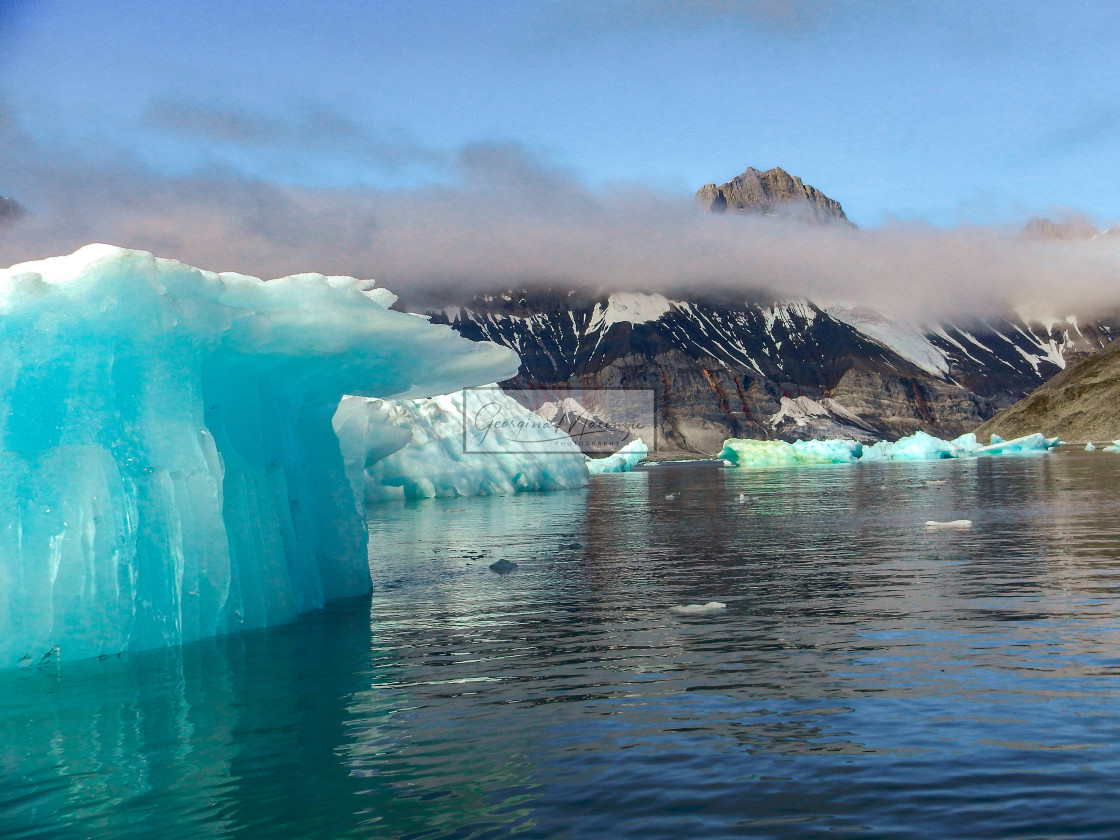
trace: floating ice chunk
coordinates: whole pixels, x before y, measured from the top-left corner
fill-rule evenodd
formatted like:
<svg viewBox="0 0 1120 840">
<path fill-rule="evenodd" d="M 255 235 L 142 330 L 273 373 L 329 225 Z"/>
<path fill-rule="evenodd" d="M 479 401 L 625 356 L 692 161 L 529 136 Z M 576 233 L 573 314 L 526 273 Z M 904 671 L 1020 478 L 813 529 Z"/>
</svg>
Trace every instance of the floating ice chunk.
<svg viewBox="0 0 1120 840">
<path fill-rule="evenodd" d="M 353 495 L 331 420 L 345 392 L 385 398 L 421 397 L 514 376 L 520 361 L 512 350 L 462 339 L 448 327 L 388 309 L 393 294 L 356 279 L 304 274 L 266 282 L 253 277 L 204 271 L 142 252 L 92 244 L 68 256 L 17 265 L 0 274 L 0 666 L 13 665 L 24 655 L 37 659 L 57 646 L 62 660 L 151 648 L 290 621 L 327 600 L 370 591 L 362 502 Z"/>
<path fill-rule="evenodd" d="M 1110 452 L 1120 452 L 1120 440 L 1115 440 L 1112 445 L 1105 447 L 1103 451 Z"/>
<path fill-rule="evenodd" d="M 586 460 L 587 470 L 592 474 L 599 474 L 631 471 L 636 465 L 648 456 L 648 447 L 640 438 L 632 441 L 613 454 L 604 458 Z"/>
<path fill-rule="evenodd" d="M 514 492 L 564 489 L 583 486 L 589 481 L 584 457 L 567 433 L 530 412 L 494 385 L 425 399 L 387 400 L 348 397 L 343 399 L 334 418 L 348 476 L 356 496 L 371 504 L 389 499 L 510 494 Z"/>
<path fill-rule="evenodd" d="M 784 466 L 885 461 L 914 461 L 1004 455 L 1020 455 L 1045 453 L 1059 444 L 1058 438 L 1046 438 L 1039 433 L 1007 441 L 998 440 L 993 444 L 981 446 L 972 432 L 948 442 L 921 431 L 894 442 L 882 441 L 868 446 L 849 440 L 810 440 L 793 442 L 728 439 L 718 456 L 739 466 Z"/>
<path fill-rule="evenodd" d="M 972 521 L 968 519 L 959 519 L 957 520 L 940 521 L 934 520 L 927 520 L 924 524 L 925 528 L 930 530 L 939 529 L 947 529 L 966 530 L 972 528 Z"/>
<path fill-rule="evenodd" d="M 780 441 L 765 441 L 741 439 L 727 439 L 717 457 L 737 466 L 784 466 L 851 463 L 858 459 L 863 449 L 862 444 L 847 440 L 810 440 L 791 443 Z"/>
<path fill-rule="evenodd" d="M 994 439 L 999 436 L 993 436 L 993 441 L 990 445 L 977 448 L 968 454 L 975 456 L 1002 455 L 1032 455 L 1046 452 L 1059 445 L 1060 441 L 1059 437 L 1047 438 L 1040 433 L 1033 434 L 1010 440 Z"/>
<path fill-rule="evenodd" d="M 1085 451 L 1095 451 L 1096 448 L 1092 441 L 1091 441 L 1087 443 L 1085 447 Z"/>
<path fill-rule="evenodd" d="M 711 601 L 704 604 L 691 604 L 675 606 L 670 608 L 670 612 L 679 615 L 696 615 L 717 612 L 725 609 L 727 604 L 716 601 Z"/>
<path fill-rule="evenodd" d="M 964 457 L 979 446 L 973 433 L 964 435 L 952 441 L 943 440 L 918 430 L 918 432 L 894 442 L 882 441 L 864 449 L 861 461 L 897 460 L 903 461 L 954 458 Z"/>
</svg>

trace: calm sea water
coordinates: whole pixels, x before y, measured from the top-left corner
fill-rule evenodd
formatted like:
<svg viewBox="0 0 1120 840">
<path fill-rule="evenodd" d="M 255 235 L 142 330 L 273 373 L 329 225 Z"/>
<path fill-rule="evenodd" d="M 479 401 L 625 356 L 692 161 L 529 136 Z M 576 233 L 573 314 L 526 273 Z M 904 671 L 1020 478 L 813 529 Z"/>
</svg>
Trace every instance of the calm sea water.
<svg viewBox="0 0 1120 840">
<path fill-rule="evenodd" d="M 65 663 L 58 669 L 0 672 L 0 837 L 245 838 L 721 837 L 1006 838 L 1120 837 L 1120 455 L 1068 452 L 1037 458 L 753 471 L 677 466 L 596 478 L 585 492 L 384 505 L 369 518 L 374 597 L 340 603 L 293 626 L 119 660 Z M 727 604 L 717 613 L 680 616 L 671 607 L 714 600 Z M 971 531 L 926 531 L 924 520 L 973 519 Z M 486 568 L 502 557 L 521 565 L 503 577 Z"/>
</svg>

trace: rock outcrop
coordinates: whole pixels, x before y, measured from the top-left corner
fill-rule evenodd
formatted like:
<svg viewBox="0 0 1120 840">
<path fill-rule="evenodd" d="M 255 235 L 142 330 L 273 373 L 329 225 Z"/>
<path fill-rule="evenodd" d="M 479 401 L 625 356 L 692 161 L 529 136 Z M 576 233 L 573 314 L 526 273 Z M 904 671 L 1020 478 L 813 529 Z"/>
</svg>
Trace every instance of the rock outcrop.
<svg viewBox="0 0 1120 840">
<path fill-rule="evenodd" d="M 839 203 L 781 169 L 774 168 L 761 172 L 749 167 L 745 172 L 720 185 L 706 184 L 696 192 L 696 200 L 713 212 L 724 212 L 731 210 L 760 215 L 797 219 L 818 224 L 840 223 L 851 225 Z"/>
</svg>

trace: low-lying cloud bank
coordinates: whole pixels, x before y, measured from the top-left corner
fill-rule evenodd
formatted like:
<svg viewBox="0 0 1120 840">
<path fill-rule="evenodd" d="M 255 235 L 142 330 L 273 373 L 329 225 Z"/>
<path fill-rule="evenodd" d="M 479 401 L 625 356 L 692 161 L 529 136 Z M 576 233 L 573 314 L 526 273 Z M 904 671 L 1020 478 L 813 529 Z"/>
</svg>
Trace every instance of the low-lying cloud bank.
<svg viewBox="0 0 1120 840">
<path fill-rule="evenodd" d="M 468 291 L 509 285 L 566 284 L 618 290 L 769 290 L 781 296 L 838 299 L 875 306 L 902 317 L 954 316 L 1002 311 L 1012 304 L 1040 314 L 1092 313 L 1120 305 L 1120 236 L 1070 240 L 1031 239 L 1012 229 L 977 227 L 942 229 L 920 224 L 894 224 L 863 230 L 811 226 L 738 214 L 714 215 L 702 211 L 689 196 L 660 193 L 636 185 L 591 191 L 569 173 L 539 164 L 518 147 L 478 145 L 460 150 L 449 171 L 449 184 L 388 191 L 369 188 L 335 189 L 282 186 L 226 169 L 175 177 L 155 172 L 132 154 L 98 159 L 75 150 L 47 149 L 26 136 L 10 118 L 0 118 L 0 192 L 18 200 L 28 210 L 0 228 L 0 265 L 67 252 L 94 240 L 143 249 L 205 267 L 270 277 L 305 271 L 356 275 L 405 293 L 457 285 Z"/>
</svg>

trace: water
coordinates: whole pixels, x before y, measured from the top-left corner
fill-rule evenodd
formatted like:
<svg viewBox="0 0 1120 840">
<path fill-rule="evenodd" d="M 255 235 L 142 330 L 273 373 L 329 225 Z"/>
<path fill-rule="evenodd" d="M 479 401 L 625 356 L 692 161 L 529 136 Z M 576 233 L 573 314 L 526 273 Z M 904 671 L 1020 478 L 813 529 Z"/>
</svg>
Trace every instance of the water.
<svg viewBox="0 0 1120 840">
<path fill-rule="evenodd" d="M 374 597 L 341 603 L 289 627 L 139 656 L 0 674 L 0 837 L 306 837 L 310 838 L 655 837 L 1068 838 L 1120 836 L 1115 787 L 1120 778 L 1120 520 L 1117 513 L 1119 459 L 1104 453 L 1067 452 L 1036 458 L 752 471 L 672 466 L 596 478 L 587 492 L 384 505 L 370 519 Z M 727 603 L 720 612 L 680 617 L 670 607 L 715 600 Z M 971 531 L 926 531 L 924 520 L 973 519 Z M 521 565 L 500 577 L 486 567 L 501 557 Z"/>
</svg>

